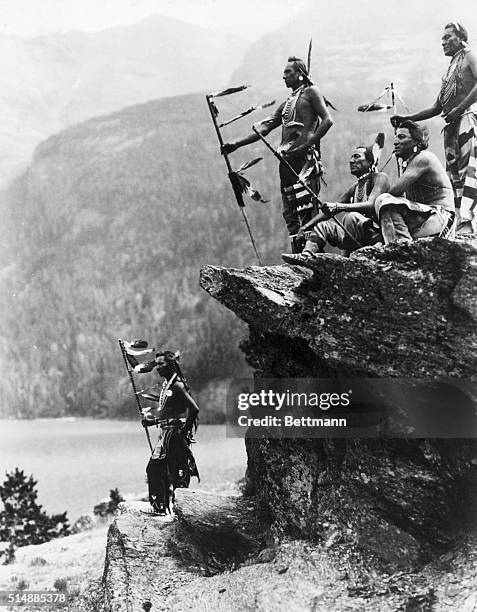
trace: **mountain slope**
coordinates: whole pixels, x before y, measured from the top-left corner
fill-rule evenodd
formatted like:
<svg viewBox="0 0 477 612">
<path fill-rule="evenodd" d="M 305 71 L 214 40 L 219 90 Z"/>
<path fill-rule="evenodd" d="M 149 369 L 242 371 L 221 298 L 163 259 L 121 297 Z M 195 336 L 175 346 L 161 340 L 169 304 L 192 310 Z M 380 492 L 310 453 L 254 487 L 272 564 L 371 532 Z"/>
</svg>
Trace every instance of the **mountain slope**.
<svg viewBox="0 0 477 612">
<path fill-rule="evenodd" d="M 163 99 L 122 109 L 68 129 L 38 145 L 29 171 L 17 180 L 0 201 L 4 219 L 3 259 L 0 331 L 0 357 L 9 373 L 0 392 L 2 414 L 118 414 L 129 391 L 116 345 L 117 337 L 145 337 L 158 346 L 183 349 L 185 370 L 194 381 L 194 388 L 205 387 L 211 381 L 243 372 L 236 347 L 242 328 L 198 290 L 198 269 L 205 263 L 237 267 L 256 263 L 243 223 L 234 201 L 202 93 Z M 398 19 L 390 2 L 388 17 L 382 10 L 375 23 L 367 17 L 368 3 L 361 5 L 364 17 L 339 2 L 321 26 L 316 11 L 257 43 L 231 82 L 256 84 L 255 88 L 216 101 L 223 120 L 250 106 L 272 98 L 284 99 L 287 92 L 280 80 L 283 58 L 304 44 L 304 32 L 316 27 L 313 70 L 323 90 L 339 109 L 333 113 L 336 122 L 322 143 L 327 183 L 321 199 L 331 201 L 351 183 L 347 158 L 353 146 L 371 143 L 379 130 L 387 133 L 382 163 L 389 157 L 393 136 L 388 114 L 356 112 L 357 105 L 372 100 L 392 77 L 411 107 L 423 107 L 435 96 L 440 74 L 447 64 L 431 26 L 415 36 L 420 13 Z M 280 208 L 276 161 L 260 142 L 232 154 L 233 167 L 261 155 L 265 160 L 246 173 L 271 203 L 246 206 L 264 263 L 279 263 L 279 253 L 288 248 Z M 251 123 L 266 114 L 251 115 L 224 130 L 225 141 L 249 133 Z M 431 120 L 431 150 L 442 156 L 441 119 Z M 325 48 L 327 62 L 317 63 Z M 274 144 L 279 140 L 278 131 L 269 137 Z M 395 175 L 394 161 L 385 170 Z M 426 43 L 426 62 L 421 54 Z"/>
<path fill-rule="evenodd" d="M 152 16 L 132 26 L 116 27 L 94 33 L 73 32 L 30 38 L 0 36 L 0 68 L 3 84 L 0 100 L 0 111 L 3 119 L 0 131 L 0 176 L 3 183 L 19 167 L 27 163 L 35 145 L 50 135 L 80 121 L 152 99 L 219 87 L 227 81 L 231 70 L 239 63 L 247 44 L 238 38 L 159 16 Z"/>
<path fill-rule="evenodd" d="M 330 3 L 323 0 L 312 0 L 305 11 L 283 27 L 264 36 L 249 47 L 242 64 L 232 75 L 231 83 L 247 82 L 260 87 L 266 96 L 284 99 L 287 94 L 281 79 L 283 69 L 289 55 L 294 55 L 306 59 L 309 39 L 313 39 L 311 74 L 320 88 L 338 109 L 333 134 L 353 128 L 356 140 L 370 137 L 375 128 L 389 130 L 388 113 L 357 113 L 357 106 L 373 101 L 392 80 L 411 111 L 430 106 L 434 101 L 440 88 L 441 78 L 450 61 L 442 53 L 440 41 L 444 26 L 448 21 L 457 20 L 467 26 L 471 42 L 477 34 L 477 25 L 475 19 L 475 1 L 465 0 L 452 8 L 451 2 L 430 0 L 387 0 L 383 2 L 367 0 L 357 3 L 341 0 Z M 443 126 L 442 119 L 430 120 L 431 137 L 436 149 L 442 149 L 440 132 Z M 398 111 L 406 111 L 399 104 Z"/>
<path fill-rule="evenodd" d="M 131 108 L 75 126 L 45 141 L 37 148 L 30 170 L 13 185 L 3 206 L 10 211 L 10 224 L 6 239 L 10 266 L 4 269 L 0 324 L 0 353 L 10 374 L 1 391 L 0 403 L 3 414 L 31 415 L 74 414 L 118 414 L 130 392 L 116 338 L 145 337 L 158 348 L 179 348 L 184 354 L 184 369 L 197 391 L 215 378 L 221 379 L 244 371 L 237 347 L 241 326 L 198 289 L 198 268 L 206 262 L 233 265 L 256 263 L 241 218 L 233 198 L 203 95 L 168 98 Z M 249 212 L 263 256 L 267 255 L 263 244 L 284 241 L 278 211 L 270 215 L 271 205 L 252 205 Z"/>
</svg>

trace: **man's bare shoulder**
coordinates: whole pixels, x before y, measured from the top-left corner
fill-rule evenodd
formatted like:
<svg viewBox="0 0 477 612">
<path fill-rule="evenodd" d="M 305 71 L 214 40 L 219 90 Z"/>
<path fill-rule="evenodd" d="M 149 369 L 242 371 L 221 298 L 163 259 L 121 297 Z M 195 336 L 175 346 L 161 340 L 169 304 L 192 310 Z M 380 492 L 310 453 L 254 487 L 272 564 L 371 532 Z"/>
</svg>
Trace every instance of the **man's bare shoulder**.
<svg viewBox="0 0 477 612">
<path fill-rule="evenodd" d="M 413 167 L 422 170 L 429 168 L 434 168 L 442 165 L 438 157 L 432 152 L 428 150 L 423 150 L 414 158 L 410 161 L 409 167 Z"/>
<path fill-rule="evenodd" d="M 477 56 L 473 49 L 467 49 L 465 53 L 464 59 L 464 63 L 471 61 L 475 61 L 477 60 Z"/>
<path fill-rule="evenodd" d="M 472 50 L 468 49 L 464 57 L 463 66 L 464 69 L 468 68 L 471 69 L 475 68 L 477 65 L 477 57 L 476 53 Z"/>
<path fill-rule="evenodd" d="M 438 156 L 428 149 L 427 149 L 420 151 L 419 155 L 416 156 L 415 160 L 420 161 L 421 163 L 425 161 L 426 162 L 432 161 L 433 162 L 439 162 Z"/>
<path fill-rule="evenodd" d="M 374 174 L 373 185 L 373 189 L 377 189 L 381 191 L 381 192 L 389 189 L 391 182 L 387 174 L 383 172 L 377 172 Z"/>
<path fill-rule="evenodd" d="M 311 97 L 320 96 L 321 96 L 320 88 L 316 85 L 312 85 L 310 86 L 309 86 L 304 90 L 303 95 L 306 95 Z"/>
</svg>

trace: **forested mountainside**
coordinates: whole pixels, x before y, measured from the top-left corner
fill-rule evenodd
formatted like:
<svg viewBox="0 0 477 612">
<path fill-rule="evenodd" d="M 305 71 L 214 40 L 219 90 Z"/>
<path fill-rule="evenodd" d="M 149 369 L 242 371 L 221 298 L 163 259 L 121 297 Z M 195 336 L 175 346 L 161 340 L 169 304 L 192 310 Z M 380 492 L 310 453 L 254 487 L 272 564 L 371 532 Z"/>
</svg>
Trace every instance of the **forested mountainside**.
<svg viewBox="0 0 477 612">
<path fill-rule="evenodd" d="M 207 261 L 242 266 L 255 261 L 229 187 L 203 96 L 197 95 L 154 102 L 81 124 L 45 141 L 36 151 L 31 167 L 12 187 L 4 204 L 10 212 L 8 266 L 3 269 L 2 355 L 9 374 L 1 390 L 2 415 L 123 414 L 121 406 L 130 392 L 116 338 L 146 337 L 155 347 L 182 349 L 184 370 L 197 390 L 216 377 L 221 379 L 244 371 L 237 345 L 241 327 L 198 288 L 198 268 Z M 268 249 L 284 240 L 278 213 L 270 214 L 272 204 L 256 205 L 250 213 L 260 245 L 266 243 Z M 273 183 L 271 175 L 266 187 Z"/>
<path fill-rule="evenodd" d="M 336 0 L 332 3 L 311 0 L 307 9 L 279 30 L 269 33 L 250 45 L 241 65 L 233 74 L 231 81 L 258 84 L 266 91 L 276 92 L 275 83 L 279 83 L 284 65 L 288 56 L 295 55 L 306 60 L 309 40 L 313 40 L 311 60 L 311 75 L 322 91 L 341 112 L 336 115 L 337 123 L 342 117 L 355 113 L 358 106 L 373 101 L 391 81 L 412 111 L 433 105 L 441 84 L 441 78 L 450 60 L 442 53 L 441 40 L 444 25 L 453 20 L 463 23 L 468 28 L 470 45 L 477 35 L 477 24 L 475 20 L 475 2 L 464 0 L 455 6 L 446 1 L 424 0 L 388 0 L 379 3 L 374 0 L 365 0 L 355 3 L 344 0 Z M 442 151 L 441 130 L 443 126 L 442 120 L 434 119 L 427 122 L 437 151 Z M 353 127 L 362 138 L 377 114 L 371 113 L 353 122 Z M 378 113 L 383 124 L 387 123 L 385 116 Z M 404 111 L 398 100 L 398 111 Z"/>
<path fill-rule="evenodd" d="M 0 180 L 3 184 L 20 167 L 26 167 L 36 145 L 49 136 L 69 126 L 87 119 L 157 98 L 188 93 L 226 84 L 232 69 L 238 65 L 248 44 L 238 36 L 217 32 L 157 15 L 132 25 L 112 28 L 92 33 L 73 31 L 30 38 L 0 35 L 0 70 L 2 77 L 0 144 Z"/>
<path fill-rule="evenodd" d="M 237 267 L 256 263 L 241 217 L 233 197 L 202 93 L 157 100 L 89 120 L 48 139 L 37 148 L 29 170 L 12 184 L 0 203 L 6 231 L 3 243 L 1 349 L 5 378 L 0 394 L 2 415 L 124 415 L 130 409 L 128 384 L 118 352 L 117 338 L 144 337 L 157 346 L 182 349 L 184 368 L 196 389 L 215 389 L 215 382 L 245 371 L 237 348 L 242 325 L 209 300 L 198 288 L 198 268 L 205 263 Z M 339 3 L 322 25 L 311 12 L 306 29 L 300 20 L 257 43 L 230 82 L 235 85 L 245 82 L 255 86 L 242 93 L 216 100 L 221 119 L 227 119 L 251 105 L 288 95 L 279 77 L 288 53 L 306 51 L 308 32 L 314 33 L 313 66 L 323 91 L 336 104 L 335 124 L 322 143 L 327 183 L 321 198 L 331 200 L 350 184 L 348 161 L 351 148 L 359 143 L 370 144 L 379 130 L 387 133 L 382 162 L 389 158 L 393 136 L 388 113 L 357 113 L 358 104 L 370 102 L 391 78 L 408 85 L 400 89 L 410 107 L 421 107 L 434 97 L 441 72 L 447 62 L 439 50 L 440 26 L 422 28 L 422 38 L 415 37 L 417 13 L 404 24 L 390 14 L 391 26 L 385 31 L 376 26 L 376 39 L 368 40 L 374 26 L 362 16 L 357 22 L 355 9 L 346 13 Z M 248 203 L 247 208 L 263 260 L 267 264 L 280 263 L 280 252 L 288 248 L 280 207 L 276 161 L 259 142 L 232 155 L 234 167 L 261 154 L 265 159 L 246 173 L 270 202 L 266 204 Z M 224 129 L 225 140 L 247 133 L 261 111 Z M 431 149 L 442 157 L 441 119 L 431 122 Z M 393 176 L 396 167 L 392 160 L 385 169 Z M 277 143 L 279 134 L 272 134 L 271 141 Z"/>
</svg>

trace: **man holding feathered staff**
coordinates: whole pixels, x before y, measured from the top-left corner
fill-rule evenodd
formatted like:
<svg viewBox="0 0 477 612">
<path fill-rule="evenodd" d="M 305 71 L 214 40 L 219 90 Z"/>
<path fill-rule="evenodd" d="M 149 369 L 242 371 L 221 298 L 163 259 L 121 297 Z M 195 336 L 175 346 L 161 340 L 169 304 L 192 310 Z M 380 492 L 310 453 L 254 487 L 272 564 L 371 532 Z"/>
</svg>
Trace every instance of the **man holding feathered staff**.
<svg viewBox="0 0 477 612">
<path fill-rule="evenodd" d="M 158 514 L 170 513 L 175 488 L 188 488 L 191 476 L 200 477 L 190 448 L 193 432 L 197 429 L 199 408 L 190 393 L 189 387 L 179 365 L 179 354 L 168 351 L 156 352 L 155 360 L 136 367 L 135 371 L 140 374 L 155 370 L 164 380 L 158 396 L 148 393 L 141 393 L 142 397 L 159 403 L 157 407 L 144 409 L 142 423 L 145 428 L 155 425 L 160 427 L 160 437 L 152 453 L 146 470 L 148 483 L 150 503 L 154 512 Z"/>
<path fill-rule="evenodd" d="M 283 73 L 284 84 L 293 91 L 278 108 L 276 112 L 258 124 L 259 133 L 264 136 L 277 127 L 282 126 L 281 144 L 278 151 L 301 177 L 308 182 L 314 192 L 318 194 L 321 169 L 319 151 L 320 142 L 333 124 L 324 98 L 317 86 L 312 84 L 309 78 L 309 71 L 302 59 L 289 57 Z M 303 224 L 310 220 L 315 212 L 313 198 L 304 191 L 296 176 L 282 161 L 279 167 L 280 182 L 283 206 L 282 210 L 289 234 L 292 237 L 296 235 Z M 239 148 L 257 141 L 259 137 L 255 132 L 235 142 L 224 143 L 222 150 L 227 155 Z M 304 247 L 292 238 L 292 252 L 299 252 Z"/>
</svg>

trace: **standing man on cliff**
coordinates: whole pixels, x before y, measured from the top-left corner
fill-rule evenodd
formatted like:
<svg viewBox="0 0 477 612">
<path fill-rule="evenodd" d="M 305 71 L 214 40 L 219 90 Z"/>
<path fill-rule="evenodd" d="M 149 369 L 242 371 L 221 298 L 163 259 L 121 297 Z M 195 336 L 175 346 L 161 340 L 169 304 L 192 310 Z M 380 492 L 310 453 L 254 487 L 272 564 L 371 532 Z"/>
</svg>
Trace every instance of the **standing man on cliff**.
<svg viewBox="0 0 477 612">
<path fill-rule="evenodd" d="M 332 125 L 333 121 L 328 110 L 323 96 L 316 85 L 312 85 L 308 77 L 308 72 L 303 60 L 295 57 L 289 57 L 283 73 L 284 84 L 292 90 L 287 100 L 280 105 L 274 114 L 262 121 L 258 127 L 260 133 L 264 136 L 277 127 L 282 126 L 281 144 L 278 150 L 298 174 L 302 173 L 304 179 L 315 193 L 318 193 L 321 170 L 319 148 L 320 142 Z M 296 177 L 284 163 L 280 163 L 279 172 L 283 206 L 282 211 L 291 238 L 297 234 L 301 225 L 310 220 L 314 212 L 314 206 L 311 195 L 303 194 L 304 189 L 298 182 Z M 253 133 L 240 140 L 224 144 L 223 151 L 228 154 L 243 146 L 259 141 L 259 136 Z M 292 252 L 299 252 L 304 247 L 292 239 Z"/>
<path fill-rule="evenodd" d="M 466 29 L 460 24 L 456 22 L 446 24 L 442 38 L 443 53 L 451 59 L 447 72 L 443 77 L 441 89 L 435 103 L 430 107 L 416 113 L 405 115 L 395 115 L 391 120 L 395 128 L 405 119 L 420 121 L 442 114 L 447 124 L 444 129 L 444 142 L 447 172 L 452 183 L 457 211 L 457 232 L 477 231 L 477 80 L 477 56 L 467 48 L 468 35 Z"/>
</svg>

